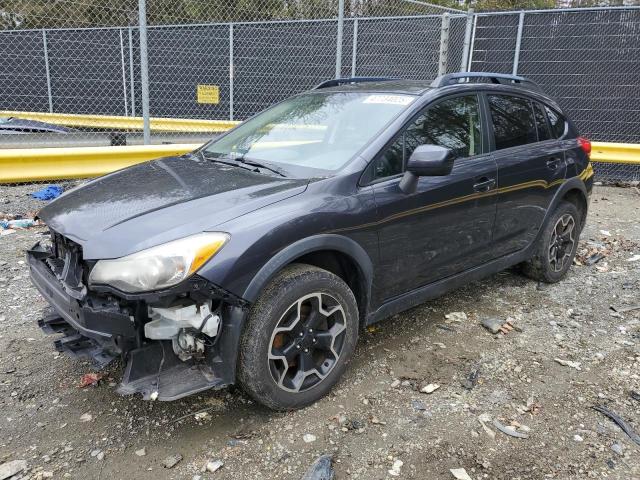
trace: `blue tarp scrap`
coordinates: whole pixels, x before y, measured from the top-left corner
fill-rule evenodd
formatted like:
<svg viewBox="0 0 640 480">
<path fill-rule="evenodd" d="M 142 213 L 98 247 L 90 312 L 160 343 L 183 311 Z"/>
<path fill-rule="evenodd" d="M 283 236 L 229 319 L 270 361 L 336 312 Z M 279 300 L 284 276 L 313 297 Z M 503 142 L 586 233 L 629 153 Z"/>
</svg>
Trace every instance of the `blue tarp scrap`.
<svg viewBox="0 0 640 480">
<path fill-rule="evenodd" d="M 48 185 L 48 186 L 31 194 L 32 197 L 41 200 L 48 200 L 55 199 L 63 193 L 63 187 L 56 185 Z"/>
</svg>

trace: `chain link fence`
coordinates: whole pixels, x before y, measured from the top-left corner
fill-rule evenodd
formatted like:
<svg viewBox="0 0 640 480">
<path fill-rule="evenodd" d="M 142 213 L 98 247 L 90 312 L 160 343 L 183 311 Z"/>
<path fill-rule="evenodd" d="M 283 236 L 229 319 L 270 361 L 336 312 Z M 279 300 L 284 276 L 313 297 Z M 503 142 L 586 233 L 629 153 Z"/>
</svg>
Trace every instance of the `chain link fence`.
<svg viewBox="0 0 640 480">
<path fill-rule="evenodd" d="M 577 124 L 582 133 L 593 140 L 640 143 L 640 8 L 635 7 L 467 14 L 415 0 L 363 0 L 358 2 L 338 0 L 244 0 L 240 2 L 192 0 L 130 0 L 109 3 L 102 0 L 41 2 L 34 0 L 15 0 L 0 5 L 0 117 L 19 117 L 42 121 L 45 125 L 22 120 L 0 120 L 0 148 L 202 142 L 229 127 L 228 120 L 240 121 L 289 96 L 336 76 L 384 76 L 431 80 L 440 73 L 466 70 L 518 73 L 532 78 L 557 100 Z M 598 166 L 601 179 L 639 180 L 638 166 Z M 9 134 L 15 126 L 15 132 L 50 130 L 38 135 Z"/>
</svg>

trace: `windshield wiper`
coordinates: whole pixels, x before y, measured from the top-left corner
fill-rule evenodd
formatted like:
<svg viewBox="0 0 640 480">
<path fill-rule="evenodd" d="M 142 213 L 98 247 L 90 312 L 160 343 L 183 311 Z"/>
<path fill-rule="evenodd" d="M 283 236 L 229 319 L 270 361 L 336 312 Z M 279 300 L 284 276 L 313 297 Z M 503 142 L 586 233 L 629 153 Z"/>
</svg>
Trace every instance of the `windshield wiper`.
<svg viewBox="0 0 640 480">
<path fill-rule="evenodd" d="M 232 161 L 233 160 L 228 161 L 221 159 L 217 157 L 207 156 L 203 151 L 199 152 L 202 159 L 216 163 L 224 164 L 225 165 L 239 168 L 251 171 L 255 171 L 256 169 L 243 166 L 242 162 Z M 196 156 L 192 151 L 189 155 Z"/>
<path fill-rule="evenodd" d="M 256 171 L 261 168 L 272 172 L 282 177 L 287 177 L 284 171 L 273 165 L 269 164 L 269 165 L 256 161 L 253 159 L 248 159 L 243 156 L 239 156 L 235 157 L 231 156 L 219 157 L 208 156 L 204 151 L 199 151 L 203 159 L 227 165 L 247 169 L 245 170 Z M 253 168 L 247 168 L 249 167 L 255 167 Z"/>
<path fill-rule="evenodd" d="M 271 164 L 268 165 L 264 163 L 259 162 L 253 159 L 248 159 L 243 156 L 241 156 L 234 159 L 241 163 L 259 168 L 263 168 L 283 177 L 287 176 L 283 170 Z"/>
</svg>

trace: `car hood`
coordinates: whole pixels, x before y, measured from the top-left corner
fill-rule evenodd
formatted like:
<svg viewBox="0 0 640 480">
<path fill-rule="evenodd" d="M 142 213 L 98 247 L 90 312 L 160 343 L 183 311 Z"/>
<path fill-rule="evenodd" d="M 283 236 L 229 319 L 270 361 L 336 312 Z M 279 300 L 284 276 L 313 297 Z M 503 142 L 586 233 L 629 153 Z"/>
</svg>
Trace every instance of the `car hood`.
<svg viewBox="0 0 640 480">
<path fill-rule="evenodd" d="M 214 230 L 216 226 L 252 211 L 301 193 L 306 189 L 308 180 L 292 179 L 262 174 L 242 168 L 224 165 L 190 155 L 181 157 L 168 157 L 130 167 L 99 178 L 69 191 L 42 209 L 38 215 L 51 229 L 82 245 L 84 259 L 115 258 L 195 233 Z"/>
</svg>

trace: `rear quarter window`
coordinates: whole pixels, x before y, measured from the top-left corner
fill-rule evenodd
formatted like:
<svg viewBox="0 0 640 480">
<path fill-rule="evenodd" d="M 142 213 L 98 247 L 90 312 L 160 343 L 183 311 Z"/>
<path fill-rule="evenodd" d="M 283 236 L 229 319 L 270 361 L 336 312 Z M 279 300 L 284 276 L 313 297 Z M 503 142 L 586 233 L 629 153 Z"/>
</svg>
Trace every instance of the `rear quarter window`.
<svg viewBox="0 0 640 480">
<path fill-rule="evenodd" d="M 538 103 L 534 103 L 534 111 L 539 141 L 543 141 L 555 138 L 552 134 L 547 118 L 546 112 L 543 106 Z"/>
<path fill-rule="evenodd" d="M 546 111 L 553 137 L 555 138 L 559 138 L 563 137 L 566 131 L 566 119 L 560 114 L 554 110 L 546 106 L 545 107 L 545 111 Z"/>
</svg>

